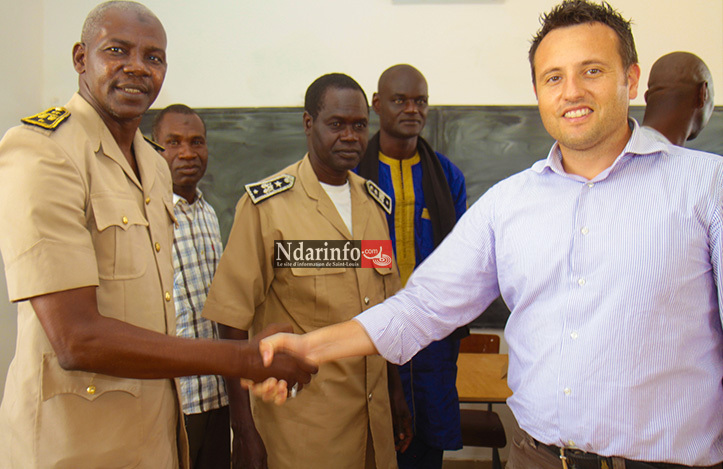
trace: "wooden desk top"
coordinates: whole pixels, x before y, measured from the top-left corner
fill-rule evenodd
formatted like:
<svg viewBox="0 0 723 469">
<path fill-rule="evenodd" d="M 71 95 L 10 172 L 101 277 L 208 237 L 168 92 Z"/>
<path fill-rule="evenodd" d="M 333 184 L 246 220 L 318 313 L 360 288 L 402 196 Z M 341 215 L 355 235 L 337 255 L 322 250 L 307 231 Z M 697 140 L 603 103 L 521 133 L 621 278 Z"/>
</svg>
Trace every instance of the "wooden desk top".
<svg viewBox="0 0 723 469">
<path fill-rule="evenodd" d="M 465 353 L 460 353 L 457 362 L 458 370 L 456 384 L 459 396 L 460 402 L 497 403 L 504 403 L 512 393 L 507 384 L 508 355 L 499 354 Z"/>
</svg>

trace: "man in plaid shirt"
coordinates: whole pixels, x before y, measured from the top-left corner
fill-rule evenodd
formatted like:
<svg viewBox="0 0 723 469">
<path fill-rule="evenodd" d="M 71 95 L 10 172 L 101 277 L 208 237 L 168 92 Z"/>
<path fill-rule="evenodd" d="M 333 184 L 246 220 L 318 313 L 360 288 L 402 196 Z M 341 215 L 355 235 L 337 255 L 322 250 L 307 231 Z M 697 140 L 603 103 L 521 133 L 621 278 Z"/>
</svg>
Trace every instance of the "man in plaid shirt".
<svg viewBox="0 0 723 469">
<path fill-rule="evenodd" d="M 218 339 L 217 324 L 201 317 L 203 306 L 222 251 L 222 244 L 217 217 L 213 208 L 206 202 L 197 186 L 206 169 L 208 158 L 205 123 L 195 111 L 183 104 L 174 104 L 161 111 L 155 118 L 153 125 L 153 138 L 165 149 L 160 152 L 167 161 L 171 171 L 173 186 L 174 212 L 177 222 L 174 232 L 173 251 L 174 279 L 174 295 L 177 335 L 181 337 L 195 338 Z M 230 466 L 230 432 L 228 399 L 223 378 L 219 376 L 190 376 L 180 378 L 186 429 L 188 433 L 192 468 L 221 468 Z"/>
</svg>

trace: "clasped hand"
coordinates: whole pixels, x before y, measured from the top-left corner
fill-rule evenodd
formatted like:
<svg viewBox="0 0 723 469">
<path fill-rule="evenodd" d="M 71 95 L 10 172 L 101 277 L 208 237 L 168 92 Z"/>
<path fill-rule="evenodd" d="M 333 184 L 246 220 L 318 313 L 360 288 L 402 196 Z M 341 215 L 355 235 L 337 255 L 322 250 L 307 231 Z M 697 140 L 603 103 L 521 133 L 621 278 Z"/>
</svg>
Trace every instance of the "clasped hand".
<svg viewBox="0 0 723 469">
<path fill-rule="evenodd" d="M 309 373 L 316 373 L 318 369 L 318 364 L 307 357 L 305 342 L 302 335 L 291 334 L 290 328 L 283 328 L 276 326 L 272 332 L 270 325 L 260 334 L 253 339 L 258 342 L 259 351 L 261 355 L 263 366 L 270 370 L 276 368 L 280 361 L 294 360 L 300 364 L 302 369 Z M 269 372 L 272 376 L 260 382 L 256 382 L 249 380 L 242 380 L 242 385 L 247 388 L 256 396 L 267 402 L 273 402 L 279 406 L 291 397 L 310 381 L 310 377 L 304 381 L 297 379 L 294 383 L 278 377 L 277 373 Z M 294 386 L 295 382 L 299 384 Z"/>
<path fill-rule="evenodd" d="M 312 375 L 318 371 L 318 364 L 306 358 L 302 345 L 301 335 L 294 335 L 290 326 L 271 324 L 250 340 L 249 344 L 258 348 L 261 357 L 262 365 L 260 372 L 251 379 L 241 379 L 241 384 L 266 402 L 273 402 L 278 405 L 283 404 L 289 397 L 293 397 L 304 385 L 309 383 Z"/>
</svg>

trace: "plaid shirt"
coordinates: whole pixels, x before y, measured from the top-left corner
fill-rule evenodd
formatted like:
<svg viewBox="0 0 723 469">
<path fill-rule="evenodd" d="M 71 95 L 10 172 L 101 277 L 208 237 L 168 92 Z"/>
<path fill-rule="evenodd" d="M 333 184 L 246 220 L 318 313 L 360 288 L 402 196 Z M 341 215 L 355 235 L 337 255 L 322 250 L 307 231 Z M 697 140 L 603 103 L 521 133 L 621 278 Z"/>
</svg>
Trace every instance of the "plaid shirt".
<svg viewBox="0 0 723 469">
<path fill-rule="evenodd" d="M 176 311 L 176 328 L 178 337 L 214 339 L 219 338 L 216 323 L 200 317 L 222 250 L 222 244 L 217 217 L 214 210 L 203 198 L 201 192 L 197 190 L 197 199 L 191 205 L 183 198 L 174 194 L 174 212 L 178 223 L 174 230 L 173 253 L 174 277 L 174 299 Z M 228 400 L 223 377 L 213 376 L 192 376 L 180 378 L 184 414 L 194 414 L 204 412 L 228 405 Z"/>
</svg>

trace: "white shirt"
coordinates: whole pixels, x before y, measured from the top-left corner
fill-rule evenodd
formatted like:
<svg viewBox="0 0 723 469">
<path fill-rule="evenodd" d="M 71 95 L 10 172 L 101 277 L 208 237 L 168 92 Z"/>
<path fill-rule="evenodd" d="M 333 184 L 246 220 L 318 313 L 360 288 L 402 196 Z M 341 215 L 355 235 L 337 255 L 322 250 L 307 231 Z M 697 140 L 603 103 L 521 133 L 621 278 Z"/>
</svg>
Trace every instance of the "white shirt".
<svg viewBox="0 0 723 469">
<path fill-rule="evenodd" d="M 332 185 L 324 183 L 320 181 L 321 185 L 334 204 L 338 212 L 348 229 L 350 234 L 353 236 L 352 221 L 352 211 L 350 187 L 348 180 L 344 185 Z"/>
<path fill-rule="evenodd" d="M 557 144 L 546 159 L 494 186 L 471 207 L 436 251 L 414 271 L 404 291 L 357 317 L 384 358 L 397 363 L 405 362 L 432 340 L 443 338 L 458 326 L 469 323 L 500 293 L 512 312 L 504 333 L 510 349 L 508 383 L 514 394 L 507 401 L 521 427 L 542 443 L 573 447 L 607 456 L 691 465 L 711 465 L 723 461 L 723 351 L 721 250 L 723 246 L 723 158 L 653 141 L 636 126 L 630 141 L 612 166 L 590 181 L 564 172 Z"/>
</svg>

